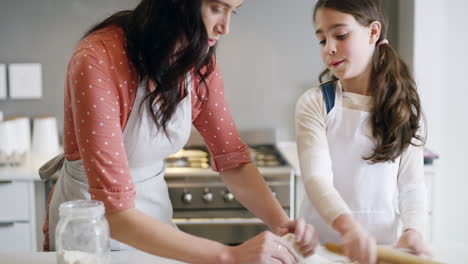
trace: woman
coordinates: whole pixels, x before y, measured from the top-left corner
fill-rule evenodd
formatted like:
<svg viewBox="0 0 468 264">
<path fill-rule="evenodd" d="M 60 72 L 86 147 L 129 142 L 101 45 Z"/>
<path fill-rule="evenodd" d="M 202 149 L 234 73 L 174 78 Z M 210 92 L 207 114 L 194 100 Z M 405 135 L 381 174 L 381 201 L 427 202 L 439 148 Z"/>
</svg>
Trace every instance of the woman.
<svg viewBox="0 0 468 264">
<path fill-rule="evenodd" d="M 318 0 L 314 10 L 314 21 L 322 59 L 327 68 L 320 78 L 330 73 L 333 79 L 309 90 L 298 100 L 296 111 L 296 129 L 299 159 L 307 195 L 300 212 L 308 223 L 314 224 L 323 242 L 342 242 L 346 253 L 351 259 L 364 263 L 376 263 L 376 243 L 408 248 L 419 254 L 429 254 L 423 238 L 426 210 L 426 199 L 423 169 L 423 149 L 424 139 L 419 133 L 422 113 L 415 83 L 407 67 L 390 45 L 386 39 L 387 27 L 380 0 Z"/>
<path fill-rule="evenodd" d="M 113 240 L 110 247 L 115 250 L 134 248 L 157 255 L 193 263 L 295 263 L 298 258 L 296 252 L 278 236 L 290 232 L 295 233 L 304 255 L 312 255 L 317 239 L 313 229 L 302 220 L 290 221 L 250 160 L 248 148 L 240 139 L 223 95 L 223 82 L 214 55 L 217 42 L 221 36 L 228 34 L 231 15 L 243 0 L 144 0 L 133 10 L 116 13 L 91 29 L 76 48 L 69 63 L 65 91 L 64 159 L 51 165 L 58 166 L 63 161 L 59 178 L 51 199 L 49 212 L 50 248 L 54 249 L 54 232 L 58 217 L 58 207 L 64 201 L 80 199 L 92 199 L 104 202 Z M 172 222 L 172 208 L 164 178 L 165 158 L 181 149 L 188 139 L 192 124 L 201 133 L 212 155 L 212 165 L 238 200 L 267 224 L 274 233 L 265 232 L 238 246 L 230 247 L 179 231 Z"/>
</svg>

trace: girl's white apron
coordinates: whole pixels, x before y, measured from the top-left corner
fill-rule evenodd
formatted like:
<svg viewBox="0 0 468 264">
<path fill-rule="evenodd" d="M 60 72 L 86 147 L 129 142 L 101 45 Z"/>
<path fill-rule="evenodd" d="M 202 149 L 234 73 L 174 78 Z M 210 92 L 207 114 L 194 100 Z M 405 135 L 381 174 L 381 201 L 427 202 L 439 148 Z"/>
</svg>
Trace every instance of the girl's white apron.
<svg viewBox="0 0 468 264">
<path fill-rule="evenodd" d="M 342 104 L 343 91 L 339 82 L 336 88 L 335 105 L 326 117 L 327 136 L 332 164 L 334 186 L 350 208 L 355 219 L 371 234 L 376 238 L 378 244 L 391 244 L 395 243 L 401 231 L 399 216 L 395 208 L 395 200 L 397 189 L 397 179 L 399 164 L 399 158 L 393 162 L 372 164 L 368 161 L 363 159 L 373 153 L 374 142 L 371 137 L 371 132 L 368 120 L 370 113 L 363 111 L 344 108 Z M 340 235 L 324 222 L 306 195 L 303 202 L 299 213 L 308 223 L 312 223 L 318 232 L 321 242 L 340 242 Z"/>
</svg>

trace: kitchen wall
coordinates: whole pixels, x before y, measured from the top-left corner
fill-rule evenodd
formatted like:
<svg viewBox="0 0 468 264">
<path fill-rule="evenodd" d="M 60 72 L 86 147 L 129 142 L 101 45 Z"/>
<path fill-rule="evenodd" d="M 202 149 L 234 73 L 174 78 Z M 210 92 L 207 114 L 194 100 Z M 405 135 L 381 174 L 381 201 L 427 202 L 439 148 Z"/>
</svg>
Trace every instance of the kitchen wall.
<svg viewBox="0 0 468 264">
<path fill-rule="evenodd" d="M 428 130 L 427 146 L 440 153 L 441 159 L 437 161 L 438 167 L 438 173 L 434 180 L 434 233 L 433 240 L 443 240 L 453 237 L 450 230 L 449 223 L 454 221 L 450 219 L 451 210 L 444 209 L 441 205 L 450 201 L 449 189 L 450 183 L 445 181 L 447 178 L 448 152 L 446 135 L 447 137 L 448 105 L 446 90 L 442 88 L 448 79 L 448 54 L 446 51 L 448 36 L 447 27 L 449 25 L 446 10 L 447 2 L 441 3 L 432 0 L 427 6 L 426 1 L 416 0 L 414 1 L 414 23 L 413 64 L 414 75 L 416 80 L 421 98 L 423 109 L 426 117 Z M 435 35 L 439 37 L 434 38 Z"/>
<path fill-rule="evenodd" d="M 317 76 L 324 67 L 319 57 L 318 44 L 313 32 L 311 12 L 315 1 L 307 0 L 286 1 L 282 0 L 245 0 L 237 15 L 232 18 L 231 34 L 221 41 L 218 55 L 226 83 L 226 94 L 234 116 L 239 128 L 275 127 L 280 130 L 280 140 L 294 140 L 294 124 L 293 115 L 296 99 L 307 89 L 318 84 Z M 98 21 L 118 10 L 132 8 L 139 0 L 75 0 L 71 1 L 51 0 L 0 0 L 0 63 L 27 62 L 40 62 L 43 66 L 43 100 L 0 100 L 0 109 L 6 116 L 19 115 L 35 116 L 52 114 L 57 116 L 61 131 L 63 114 L 63 89 L 66 65 L 73 49 L 83 32 Z M 397 11 L 397 1 L 386 1 L 386 6 L 393 22 Z M 390 41 L 396 46 L 397 40 L 396 25 L 390 31 Z"/>
<path fill-rule="evenodd" d="M 468 218 L 468 169 L 466 159 L 466 152 L 468 148 L 468 104 L 465 102 L 468 97 L 468 88 L 464 79 L 467 73 L 466 63 L 468 59 L 467 46 L 468 48 L 468 37 L 465 30 L 468 26 L 468 17 L 466 13 L 468 9 L 468 2 L 463 0 L 450 0 L 445 11 L 448 18 L 448 23 L 444 33 L 448 36 L 444 50 L 448 55 L 447 69 L 448 77 L 439 88 L 445 95 L 445 100 L 447 108 L 446 115 L 441 118 L 448 122 L 443 138 L 447 141 L 444 144 L 447 163 L 445 169 L 446 174 L 440 176 L 440 182 L 444 182 L 443 189 L 440 194 L 441 197 L 449 198 L 440 202 L 439 208 L 441 208 L 441 213 L 447 213 L 447 217 L 450 221 L 447 226 L 450 226 L 448 239 L 452 238 L 457 241 L 468 243 L 468 229 L 466 225 Z M 430 39 L 439 37 L 432 35 Z M 440 236 L 446 235 L 442 231 Z"/>
<path fill-rule="evenodd" d="M 71 1 L 55 0 L 0 0 L 0 63 L 31 62 L 38 62 L 42 64 L 43 74 L 43 98 L 31 100 L 0 100 L 0 111 L 4 112 L 5 117 L 16 115 L 34 116 L 45 115 L 53 115 L 58 118 L 60 131 L 62 127 L 63 111 L 63 91 L 66 65 L 74 47 L 84 32 L 93 24 L 119 10 L 133 8 L 137 0 L 75 0 Z"/>
<path fill-rule="evenodd" d="M 460 29 L 468 27 L 468 18 L 464 11 L 468 9 L 468 2 L 461 0 L 438 1 L 434 0 L 400 0 L 400 30 L 399 34 L 400 44 L 400 52 L 406 55 L 410 60 L 418 86 L 424 111 L 426 116 L 428 131 L 427 146 L 440 154 L 440 159 L 436 163 L 436 176 L 434 180 L 434 225 L 433 230 L 435 243 L 451 243 L 455 242 L 468 243 L 468 231 L 466 224 L 468 217 L 468 194 L 466 190 L 468 183 L 468 170 L 466 164 L 464 152 L 468 149 L 468 124 L 467 119 L 468 107 L 465 101 L 468 93 L 462 77 L 466 72 L 465 62 L 468 61 L 466 50 L 468 39 Z"/>
<path fill-rule="evenodd" d="M 224 75 L 227 90 L 226 95 L 231 106 L 234 117 L 241 128 L 272 127 L 279 128 L 281 140 L 294 140 L 294 112 L 295 104 L 299 96 L 308 89 L 318 84 L 318 74 L 325 68 L 320 58 L 318 41 L 315 37 L 312 18 L 312 9 L 316 1 L 304 0 L 285 1 L 281 0 L 246 0 L 239 10 L 238 15 L 233 17 L 231 32 L 225 39 L 220 47 L 218 54 Z M 393 25 L 389 32 L 389 39 L 396 47 L 398 42 L 397 23 L 398 2 L 393 1 L 385 1 L 385 7 Z"/>
</svg>

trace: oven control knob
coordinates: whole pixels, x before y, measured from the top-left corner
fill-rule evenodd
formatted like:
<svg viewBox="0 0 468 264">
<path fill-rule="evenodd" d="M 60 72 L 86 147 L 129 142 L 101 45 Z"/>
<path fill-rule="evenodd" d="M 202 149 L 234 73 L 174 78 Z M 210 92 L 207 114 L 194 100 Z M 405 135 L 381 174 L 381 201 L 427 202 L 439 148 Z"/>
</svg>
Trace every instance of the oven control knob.
<svg viewBox="0 0 468 264">
<path fill-rule="evenodd" d="M 204 193 L 202 197 L 202 198 L 205 203 L 209 203 L 213 202 L 214 198 L 214 197 L 213 193 L 212 193 L 208 191 L 209 192 L 204 192 Z"/>
<path fill-rule="evenodd" d="M 234 195 L 228 191 L 226 191 L 223 196 L 225 202 L 229 203 L 233 201 L 234 201 Z"/>
<path fill-rule="evenodd" d="M 189 204 L 192 202 L 193 197 L 191 193 L 189 192 L 184 192 L 182 196 L 182 200 L 184 203 Z"/>
</svg>

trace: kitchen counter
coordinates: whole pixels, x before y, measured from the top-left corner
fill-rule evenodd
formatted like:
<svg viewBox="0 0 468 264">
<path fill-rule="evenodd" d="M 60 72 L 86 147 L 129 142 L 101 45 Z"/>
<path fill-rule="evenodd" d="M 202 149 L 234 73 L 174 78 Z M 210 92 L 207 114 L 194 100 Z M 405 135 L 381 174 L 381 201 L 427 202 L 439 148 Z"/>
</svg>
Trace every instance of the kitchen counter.
<svg viewBox="0 0 468 264">
<path fill-rule="evenodd" d="M 276 145 L 278 149 L 289 164 L 294 168 L 296 176 L 300 176 L 300 170 L 298 156 L 297 151 L 297 147 L 296 142 L 292 141 L 284 141 L 282 142 L 278 142 L 278 144 Z"/>
<path fill-rule="evenodd" d="M 167 168 L 165 174 L 165 178 L 178 177 L 219 177 L 219 173 L 214 171 L 210 168 L 194 168 L 179 167 L 175 168 Z M 292 168 L 288 166 L 282 167 L 258 167 L 259 172 L 263 175 L 268 175 L 272 177 L 277 176 L 282 176 L 286 174 L 290 174 Z"/>
<path fill-rule="evenodd" d="M 111 253 L 111 264 L 127 264 L 131 263 L 146 264 L 181 264 L 184 262 L 181 262 L 151 255 L 140 251 L 116 251 Z M 37 264 L 53 264 L 57 263 L 56 258 L 55 252 L 35 252 L 33 253 L 0 253 L 0 263 L 11 264 L 28 264 L 32 263 Z"/>
<path fill-rule="evenodd" d="M 444 243 L 432 246 L 433 250 L 434 260 L 444 263 L 451 264 L 459 264 L 468 263 L 468 244 Z M 111 252 L 111 264 L 126 264 L 130 263 L 147 264 L 184 264 L 181 262 L 165 258 L 150 255 L 140 251 L 119 251 L 117 252 Z M 28 264 L 32 263 L 37 264 L 56 264 L 55 252 L 37 252 L 35 253 L 0 253 L 0 263 L 11 264 Z M 319 255 L 326 257 L 331 260 L 343 260 L 343 258 L 327 252 L 320 246 L 317 251 Z"/>
<path fill-rule="evenodd" d="M 0 166 L 0 181 L 14 180 L 18 180 L 25 181 L 23 180 L 41 181 L 38 172 L 39 165 L 32 162 L 29 162 L 20 166 Z M 210 168 L 205 169 L 203 168 L 186 168 L 183 167 L 179 168 L 166 168 L 165 178 L 176 177 L 196 177 L 200 176 L 205 177 L 219 177 L 219 173 L 214 171 Z M 261 174 L 273 176 L 279 175 L 290 174 L 292 167 L 286 166 L 278 168 L 278 167 L 271 168 L 269 167 L 260 167 L 258 168 Z"/>
<path fill-rule="evenodd" d="M 13 180 L 22 181 L 41 181 L 41 178 L 40 178 L 36 168 L 30 164 L 29 163 L 24 165 L 18 166 L 1 166 L 0 169 L 0 181 L 9 181 Z"/>
</svg>

